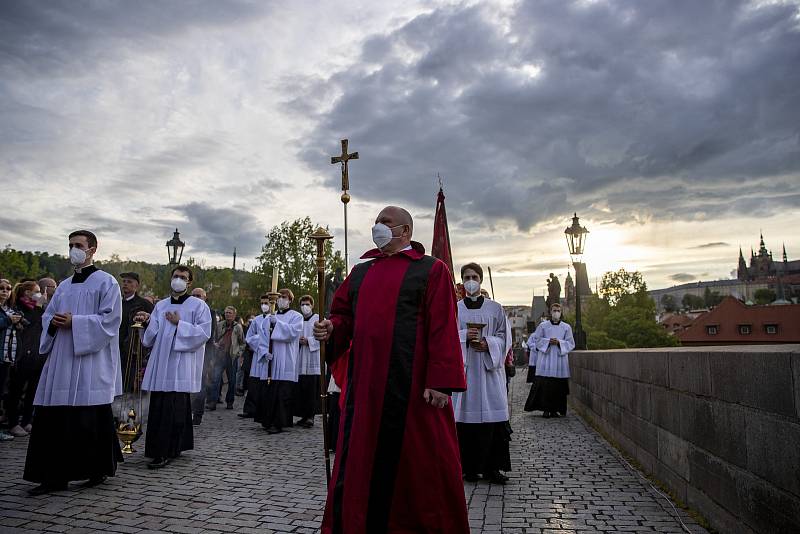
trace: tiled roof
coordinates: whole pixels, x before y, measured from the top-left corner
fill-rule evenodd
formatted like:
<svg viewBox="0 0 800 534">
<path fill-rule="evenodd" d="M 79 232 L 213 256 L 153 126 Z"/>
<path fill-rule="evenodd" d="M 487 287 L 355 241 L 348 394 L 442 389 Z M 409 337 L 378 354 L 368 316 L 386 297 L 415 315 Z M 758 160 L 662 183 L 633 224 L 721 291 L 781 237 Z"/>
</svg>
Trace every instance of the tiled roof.
<svg viewBox="0 0 800 534">
<path fill-rule="evenodd" d="M 726 297 L 716 308 L 696 319 L 690 327 L 676 334 L 683 344 L 733 344 L 742 343 L 746 344 L 765 343 L 800 343 L 800 304 L 774 305 L 746 305 L 734 297 Z M 749 327 L 750 333 L 746 334 L 740 331 L 743 326 Z M 768 327 L 775 327 L 775 333 L 768 333 Z M 709 334 L 709 327 L 716 330 L 716 334 Z"/>
</svg>

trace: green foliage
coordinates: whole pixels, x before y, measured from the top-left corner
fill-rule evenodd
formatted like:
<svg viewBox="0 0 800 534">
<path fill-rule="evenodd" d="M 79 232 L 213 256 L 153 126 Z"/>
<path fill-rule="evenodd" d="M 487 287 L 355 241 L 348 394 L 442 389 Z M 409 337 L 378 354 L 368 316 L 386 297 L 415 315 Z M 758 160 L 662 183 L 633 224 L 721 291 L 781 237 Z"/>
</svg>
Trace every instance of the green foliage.
<svg viewBox="0 0 800 534">
<path fill-rule="evenodd" d="M 691 310 L 694 309 L 701 309 L 705 307 L 705 301 L 702 297 L 695 295 L 687 293 L 682 298 L 681 304 L 683 309 Z"/>
<path fill-rule="evenodd" d="M 754 291 L 754 299 L 755 303 L 761 305 L 768 304 L 776 300 L 777 296 L 774 290 L 766 288 L 762 288 Z"/>
<path fill-rule="evenodd" d="M 592 296 L 582 300 L 582 325 L 587 335 L 587 345 L 590 349 L 642 348 L 651 347 L 674 346 L 678 345 L 677 339 L 669 334 L 655 321 L 656 313 L 655 303 L 646 292 L 646 284 L 639 272 L 628 272 L 622 269 L 613 273 L 605 273 L 600 291 L 602 297 Z M 574 326 L 574 316 L 565 319 Z"/>
<path fill-rule="evenodd" d="M 705 307 L 710 308 L 717 306 L 723 299 L 723 297 L 720 293 L 715 291 L 713 293 L 710 288 L 706 286 L 704 293 L 703 299 Z"/>
<path fill-rule="evenodd" d="M 298 300 L 303 294 L 311 294 L 317 301 L 316 243 L 308 237 L 316 228 L 308 216 L 291 222 L 286 221 L 272 228 L 266 237 L 267 242 L 262 248 L 262 254 L 257 258 L 258 264 L 255 270 L 258 279 L 256 285 L 262 294 L 271 290 L 271 280 L 274 265 L 279 268 L 279 288 L 290 288 Z M 333 252 L 332 239 L 325 243 L 326 273 L 332 272 L 336 267 L 344 268 L 344 261 L 340 251 Z"/>
<path fill-rule="evenodd" d="M 660 298 L 660 303 L 663 309 L 667 312 L 673 312 L 677 310 L 677 305 L 673 296 L 669 294 L 665 294 Z"/>
<path fill-rule="evenodd" d="M 646 292 L 646 285 L 641 274 L 637 271 L 629 272 L 624 269 L 612 272 L 606 272 L 603 276 L 599 290 L 600 296 L 614 306 L 624 295 L 642 292 Z"/>
</svg>

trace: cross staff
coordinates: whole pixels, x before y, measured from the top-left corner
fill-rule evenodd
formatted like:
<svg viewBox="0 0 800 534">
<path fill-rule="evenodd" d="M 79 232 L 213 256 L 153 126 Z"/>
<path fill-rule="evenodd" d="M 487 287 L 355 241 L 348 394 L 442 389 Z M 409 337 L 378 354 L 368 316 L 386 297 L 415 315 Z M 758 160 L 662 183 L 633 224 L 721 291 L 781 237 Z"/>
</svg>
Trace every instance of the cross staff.
<svg viewBox="0 0 800 534">
<path fill-rule="evenodd" d="M 326 345 L 326 341 L 321 341 L 319 354 L 320 356 L 320 378 L 319 382 L 321 403 L 320 401 L 322 421 L 323 441 L 326 478 L 329 485 L 331 476 L 330 457 L 328 438 L 327 397 L 327 388 L 325 360 Z M 325 300 L 326 293 L 325 280 L 325 261 L 324 250 L 325 242 L 333 237 L 320 225 L 309 237 L 316 242 L 317 250 L 317 259 L 316 263 L 317 271 L 319 321 L 324 320 Z M 343 143 L 344 152 L 346 152 L 346 139 Z"/>
<path fill-rule="evenodd" d="M 342 192 L 341 199 L 344 209 L 344 253 L 346 265 L 345 272 L 349 271 L 348 238 L 348 230 L 347 205 L 350 201 L 349 186 L 348 162 L 352 159 L 359 159 L 359 152 L 348 153 L 348 139 L 341 139 L 341 145 L 342 153 L 338 156 L 331 156 L 331 164 L 341 163 L 342 185 Z"/>
</svg>

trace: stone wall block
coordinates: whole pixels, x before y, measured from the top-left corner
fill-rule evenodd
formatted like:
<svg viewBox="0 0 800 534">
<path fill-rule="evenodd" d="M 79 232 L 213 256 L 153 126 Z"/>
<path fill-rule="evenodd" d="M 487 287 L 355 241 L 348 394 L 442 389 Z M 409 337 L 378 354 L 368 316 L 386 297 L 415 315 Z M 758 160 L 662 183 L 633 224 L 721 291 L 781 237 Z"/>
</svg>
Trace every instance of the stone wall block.
<svg viewBox="0 0 800 534">
<path fill-rule="evenodd" d="M 740 478 L 734 468 L 725 462 L 703 450 L 690 446 L 687 457 L 689 465 L 689 481 L 693 487 L 699 488 L 714 501 L 724 508 L 739 516 L 745 503 L 742 499 L 741 492 L 737 490 L 737 478 Z"/>
<path fill-rule="evenodd" d="M 647 384 L 639 382 L 633 382 L 632 386 L 634 393 L 634 402 L 633 411 L 637 416 L 649 421 L 652 419 L 652 411 L 651 392 L 654 388 Z"/>
<path fill-rule="evenodd" d="M 616 376 L 611 377 L 611 401 L 627 412 L 632 413 L 632 409 L 634 401 L 634 391 L 632 381 Z"/>
<path fill-rule="evenodd" d="M 791 353 L 744 353 L 713 353 L 709 353 L 713 396 L 732 403 L 740 403 L 762 410 L 792 417 L 796 416 L 791 359 Z"/>
<path fill-rule="evenodd" d="M 618 352 L 614 354 L 613 373 L 621 377 L 633 380 L 637 380 L 639 377 L 639 358 L 637 352 Z"/>
<path fill-rule="evenodd" d="M 656 464 L 656 468 L 654 474 L 657 479 L 666 484 L 679 500 L 686 502 L 687 490 L 687 481 L 683 478 L 666 464 L 664 462 L 658 461 Z"/>
<path fill-rule="evenodd" d="M 669 386 L 669 358 L 668 353 L 660 352 L 640 352 L 638 355 L 640 363 L 640 371 L 639 380 L 646 383 L 659 386 Z"/>
<path fill-rule="evenodd" d="M 622 424 L 621 429 L 622 433 L 651 454 L 658 455 L 658 434 L 657 427 L 642 419 L 631 414 L 624 414 L 622 418 Z"/>
<path fill-rule="evenodd" d="M 657 439 L 658 446 L 657 455 L 659 460 L 667 465 L 674 471 L 684 479 L 689 480 L 690 472 L 688 454 L 689 454 L 690 444 L 686 441 L 675 435 L 663 429 L 658 429 L 657 433 L 658 441 Z"/>
<path fill-rule="evenodd" d="M 737 490 L 746 505 L 747 513 L 742 514 L 743 521 L 757 532 L 762 533 L 795 533 L 800 531 L 800 500 L 796 495 L 788 494 L 763 481 L 747 473 L 741 473 L 737 480 Z"/>
<path fill-rule="evenodd" d="M 680 394 L 674 391 L 658 387 L 654 387 L 651 391 L 651 398 L 652 420 L 654 424 L 676 435 L 680 435 Z"/>
<path fill-rule="evenodd" d="M 668 371 L 669 387 L 675 390 L 688 392 L 700 395 L 710 395 L 712 391 L 711 386 L 711 375 L 709 357 L 708 353 L 688 352 L 673 352 L 668 354 Z"/>
<path fill-rule="evenodd" d="M 728 403 L 681 395 L 680 400 L 680 436 L 686 440 L 740 467 L 747 467 L 747 450 L 743 439 L 745 427 L 744 409 Z"/>
<path fill-rule="evenodd" d="M 793 389 L 795 405 L 795 418 L 800 419 L 800 354 L 796 353 L 791 355 L 791 363 L 793 375 Z"/>
<path fill-rule="evenodd" d="M 747 416 L 746 428 L 747 468 L 751 471 L 784 490 L 795 495 L 800 499 L 800 425 L 780 418 L 749 412 Z"/>
</svg>

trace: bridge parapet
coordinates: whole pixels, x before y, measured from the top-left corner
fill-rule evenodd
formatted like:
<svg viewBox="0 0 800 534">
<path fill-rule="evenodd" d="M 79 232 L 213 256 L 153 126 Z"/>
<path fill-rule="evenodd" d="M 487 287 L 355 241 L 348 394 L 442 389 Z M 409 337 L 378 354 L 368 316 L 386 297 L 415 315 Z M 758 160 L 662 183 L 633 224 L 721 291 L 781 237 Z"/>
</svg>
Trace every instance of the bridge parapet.
<svg viewBox="0 0 800 534">
<path fill-rule="evenodd" d="M 666 485 L 676 497 L 705 516 L 716 530 L 723 532 L 800 532 L 800 345 L 771 345 L 764 346 L 693 347 L 596 351 L 576 351 L 570 355 L 572 376 L 570 399 L 575 409 L 594 422 L 652 475 Z"/>
</svg>

